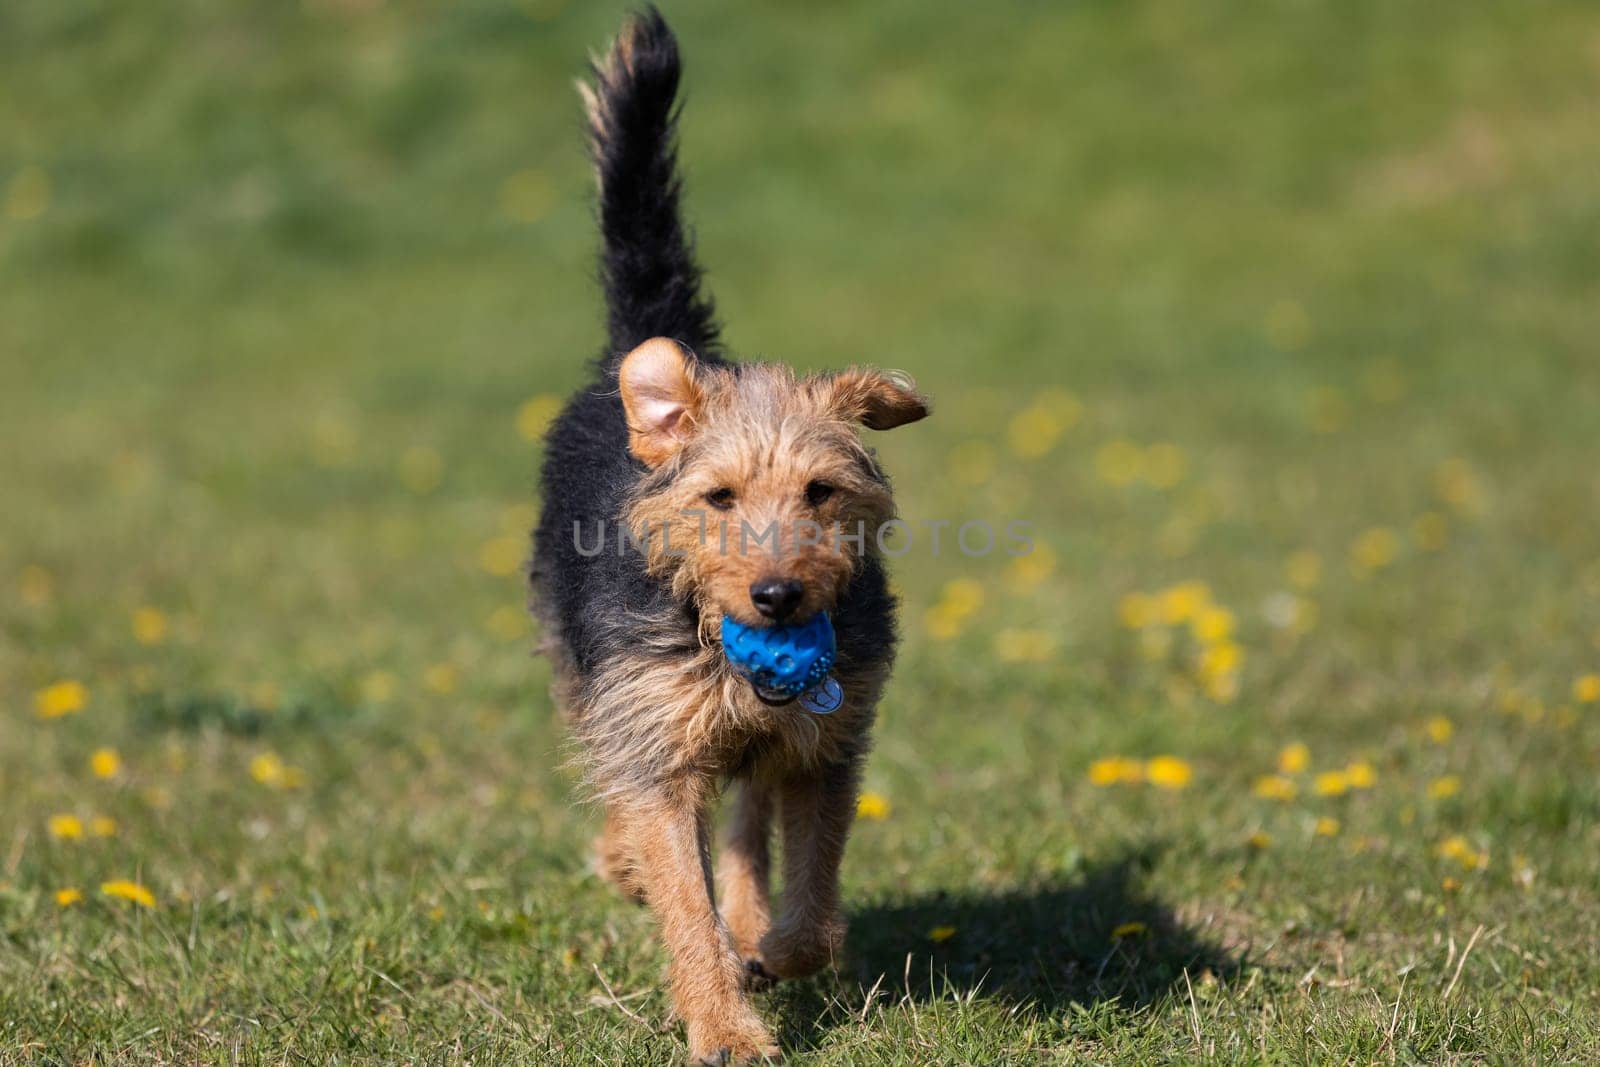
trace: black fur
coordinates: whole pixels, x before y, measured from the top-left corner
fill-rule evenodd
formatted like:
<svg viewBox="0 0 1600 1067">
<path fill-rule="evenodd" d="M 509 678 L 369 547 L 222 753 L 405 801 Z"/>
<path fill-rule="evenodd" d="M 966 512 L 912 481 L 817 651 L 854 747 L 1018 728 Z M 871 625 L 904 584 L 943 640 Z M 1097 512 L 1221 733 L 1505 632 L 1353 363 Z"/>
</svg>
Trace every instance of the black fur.
<svg viewBox="0 0 1600 1067">
<path fill-rule="evenodd" d="M 600 361 L 596 380 L 573 397 L 548 432 L 542 474 L 543 503 L 530 574 L 535 607 L 547 630 L 552 651 L 566 659 L 581 681 L 620 651 L 638 652 L 641 633 L 681 632 L 683 656 L 695 651 L 698 619 L 692 605 L 674 599 L 664 583 L 646 574 L 642 553 L 615 551 L 627 498 L 650 471 L 628 451 L 628 432 L 615 376 L 620 357 L 651 336 L 670 336 L 684 343 L 703 361 L 722 363 L 710 300 L 700 294 L 700 272 L 678 212 L 680 186 L 672 141 L 679 65 L 676 41 L 660 15 L 650 8 L 624 32 L 632 34 L 632 61 L 627 70 L 595 70 L 604 121 L 594 133 L 593 151 L 601 182 L 601 271 L 608 307 L 610 355 Z M 893 607 L 881 561 L 868 556 L 833 613 L 841 672 L 883 662 L 894 646 Z M 606 531 L 606 549 L 596 556 L 580 553 L 574 529 L 590 549 L 601 527 Z"/>
<path fill-rule="evenodd" d="M 720 353 L 712 300 L 700 291 L 701 272 L 694 259 L 692 239 L 681 221 L 679 206 L 682 185 L 676 166 L 677 92 L 682 71 L 676 39 L 658 11 L 650 6 L 633 20 L 626 31 L 632 43 L 628 64 L 594 67 L 595 91 L 601 103 L 592 126 L 590 149 L 599 180 L 599 218 L 603 244 L 599 274 L 607 297 L 610 350 L 608 369 L 636 345 L 655 336 L 674 338 L 702 358 L 713 361 Z"/>
</svg>

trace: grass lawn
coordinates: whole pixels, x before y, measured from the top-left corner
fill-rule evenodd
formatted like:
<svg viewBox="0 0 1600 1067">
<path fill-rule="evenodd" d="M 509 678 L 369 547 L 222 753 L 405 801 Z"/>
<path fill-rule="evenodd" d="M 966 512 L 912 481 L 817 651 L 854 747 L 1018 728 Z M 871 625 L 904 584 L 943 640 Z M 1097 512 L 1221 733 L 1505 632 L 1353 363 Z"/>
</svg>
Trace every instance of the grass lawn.
<svg viewBox="0 0 1600 1067">
<path fill-rule="evenodd" d="M 1600 126 L 1600 13 L 1587 3 L 1161 2 L 933 6 L 894 0 L 874 6 L 670 4 L 689 62 L 684 154 L 703 255 L 735 349 L 819 368 L 861 360 L 909 370 L 937 402 L 934 418 L 877 440 L 908 520 L 1031 522 L 1035 554 L 973 558 L 922 537 L 894 566 L 906 631 L 845 869 L 851 936 L 837 972 L 760 998 L 793 1062 L 828 1063 L 1600 1061 Z M 615 3 L 333 0 L 288 4 L 21 0 L 0 16 L 0 1064 L 661 1063 L 683 1055 L 649 918 L 586 871 L 595 814 L 577 799 L 516 575 L 534 516 L 539 429 L 600 342 L 588 181 L 571 81 L 621 20 Z"/>
</svg>

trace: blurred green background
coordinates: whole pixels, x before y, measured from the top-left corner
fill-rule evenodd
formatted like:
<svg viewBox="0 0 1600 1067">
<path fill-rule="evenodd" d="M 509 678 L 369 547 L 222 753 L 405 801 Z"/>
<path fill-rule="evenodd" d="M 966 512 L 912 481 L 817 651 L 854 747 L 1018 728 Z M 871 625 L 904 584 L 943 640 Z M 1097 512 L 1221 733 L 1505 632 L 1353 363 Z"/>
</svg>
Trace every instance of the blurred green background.
<svg viewBox="0 0 1600 1067">
<path fill-rule="evenodd" d="M 876 439 L 908 520 L 1031 521 L 1041 550 L 1023 561 L 916 549 L 894 564 L 907 633 L 846 874 L 855 932 L 838 974 L 787 988 L 761 1002 L 795 1059 L 831 1063 L 1075 1060 L 1593 1060 L 1600 1051 L 1600 785 L 1600 358 L 1600 13 L 1586 3 L 1023 3 L 668 5 L 688 61 L 682 155 L 701 254 L 735 351 L 821 369 L 860 361 L 908 370 L 937 403 L 933 420 Z M 615 4 L 310 0 L 302 3 L 18 1 L 0 9 L 0 1062 L 659 1062 L 679 1055 L 648 920 L 584 873 L 594 814 L 577 803 L 515 575 L 535 511 L 539 431 L 601 344 L 590 185 L 573 82 L 627 10 Z"/>
</svg>

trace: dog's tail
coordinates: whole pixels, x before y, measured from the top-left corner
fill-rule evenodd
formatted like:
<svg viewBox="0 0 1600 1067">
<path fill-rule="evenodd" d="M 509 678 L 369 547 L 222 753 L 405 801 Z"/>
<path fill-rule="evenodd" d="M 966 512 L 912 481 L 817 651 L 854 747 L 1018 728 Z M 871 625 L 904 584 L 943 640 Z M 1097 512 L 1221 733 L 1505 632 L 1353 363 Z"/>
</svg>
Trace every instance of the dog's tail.
<svg viewBox="0 0 1600 1067">
<path fill-rule="evenodd" d="M 612 372 L 622 356 L 650 337 L 665 336 L 679 341 L 704 358 L 718 359 L 718 328 L 711 299 L 701 292 L 701 273 L 694 257 L 692 239 L 680 217 L 681 180 L 677 172 L 675 130 L 681 65 L 676 39 L 657 9 L 649 7 L 626 23 L 604 60 L 592 63 L 594 86 L 579 85 L 587 108 L 590 147 L 598 184 L 599 218 L 602 237 L 600 275 L 607 303 L 610 352 L 604 367 Z"/>
</svg>

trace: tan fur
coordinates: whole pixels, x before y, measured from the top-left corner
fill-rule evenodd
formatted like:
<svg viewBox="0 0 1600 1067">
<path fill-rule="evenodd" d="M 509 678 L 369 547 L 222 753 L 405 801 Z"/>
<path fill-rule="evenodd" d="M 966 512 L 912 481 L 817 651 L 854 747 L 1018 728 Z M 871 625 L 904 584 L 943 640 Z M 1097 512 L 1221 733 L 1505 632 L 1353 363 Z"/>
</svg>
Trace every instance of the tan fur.
<svg viewBox="0 0 1600 1067">
<path fill-rule="evenodd" d="M 887 428 L 925 415 L 926 404 L 907 383 L 862 369 L 802 378 L 780 365 L 746 364 L 739 371 L 697 363 L 672 341 L 647 341 L 625 359 L 618 377 L 633 453 L 653 469 L 632 498 L 625 518 L 646 551 L 647 567 L 699 613 L 699 631 L 685 633 L 684 616 L 640 617 L 629 650 L 613 655 L 580 681 L 569 662 L 557 657 L 557 686 L 582 752 L 587 781 L 607 809 L 606 830 L 596 843 L 596 869 L 630 893 L 643 896 L 657 916 L 669 955 L 674 1002 L 687 1025 L 691 1055 L 705 1062 L 777 1056 L 777 1048 L 742 992 L 753 976 L 798 977 L 832 964 L 844 936 L 837 876 L 856 803 L 856 767 L 886 676 L 887 655 L 877 667 L 839 661 L 834 672 L 846 696 L 843 706 L 826 717 L 763 704 L 730 665 L 717 639 L 723 615 L 761 625 L 749 593 L 757 579 L 795 578 L 806 586 L 798 618 L 835 607 L 864 552 L 876 552 L 875 530 L 893 515 L 893 500 L 856 426 Z M 709 804 L 728 777 L 740 781 L 738 797 L 719 871 L 721 912 L 712 885 L 708 832 Z M 776 817 L 782 825 L 784 884 L 781 910 L 774 918 L 769 898 L 771 825 Z M 741 523 L 779 535 L 763 545 L 741 538 Z M 731 507 L 718 511 L 706 498 L 718 488 L 731 491 Z M 817 504 L 807 494 L 818 482 L 832 486 L 832 496 Z M 867 536 L 859 543 L 846 540 L 859 522 Z"/>
</svg>

